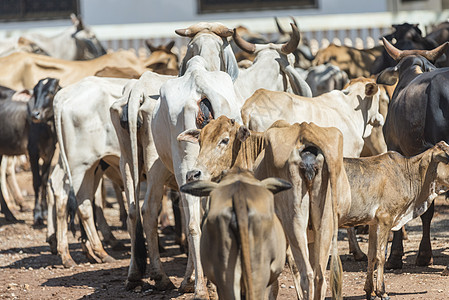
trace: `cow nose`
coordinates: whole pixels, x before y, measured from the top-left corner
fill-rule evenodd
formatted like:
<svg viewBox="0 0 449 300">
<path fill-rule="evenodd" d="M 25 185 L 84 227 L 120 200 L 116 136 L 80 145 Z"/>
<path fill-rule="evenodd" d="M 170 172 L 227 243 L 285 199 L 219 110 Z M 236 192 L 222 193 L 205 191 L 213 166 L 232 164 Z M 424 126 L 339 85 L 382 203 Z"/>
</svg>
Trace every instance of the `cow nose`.
<svg viewBox="0 0 449 300">
<path fill-rule="evenodd" d="M 32 113 L 32 117 L 37 120 L 40 118 L 40 111 L 33 111 Z"/>
<path fill-rule="evenodd" d="M 188 171 L 186 175 L 186 178 L 187 182 L 196 181 L 194 180 L 199 180 L 199 179 L 201 175 L 201 171 L 199 170 L 191 170 L 193 171 Z"/>
</svg>

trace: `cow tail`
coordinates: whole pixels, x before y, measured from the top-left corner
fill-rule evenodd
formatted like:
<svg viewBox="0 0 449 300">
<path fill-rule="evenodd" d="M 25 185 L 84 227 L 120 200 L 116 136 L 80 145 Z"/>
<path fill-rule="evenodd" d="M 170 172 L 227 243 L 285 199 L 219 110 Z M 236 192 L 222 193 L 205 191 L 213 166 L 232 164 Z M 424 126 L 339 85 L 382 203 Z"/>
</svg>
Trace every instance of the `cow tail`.
<svg viewBox="0 0 449 300">
<path fill-rule="evenodd" d="M 136 217 L 136 233 L 134 249 L 134 256 L 142 276 L 145 274 L 147 259 L 147 253 L 143 231 L 139 201 L 139 173 L 138 169 L 139 167 L 138 152 L 137 133 L 138 111 L 140 107 L 140 100 L 143 95 L 139 95 L 137 99 L 133 98 L 131 92 L 128 102 L 128 124 L 131 148 L 132 160 L 132 177 L 134 190 L 133 193 L 135 201 Z M 132 199 L 127 200 L 132 202 Z"/>
<path fill-rule="evenodd" d="M 236 216 L 241 249 L 242 275 L 243 281 L 244 283 L 246 296 L 245 299 L 250 300 L 255 300 L 254 291 L 252 277 L 252 271 L 250 257 L 249 234 L 248 209 L 246 199 L 239 194 L 233 196 L 232 200 L 234 212 Z"/>
<path fill-rule="evenodd" d="M 331 189 L 332 201 L 333 229 L 334 231 L 332 239 L 332 248 L 330 268 L 330 284 L 332 295 L 332 299 L 343 299 L 342 294 L 342 274 L 343 272 L 342 265 L 338 251 L 337 238 L 338 240 L 338 216 L 337 199 L 338 195 L 337 186 L 337 175 L 333 168 L 330 172 Z"/>
<path fill-rule="evenodd" d="M 61 158 L 63 168 L 68 177 L 69 181 L 70 190 L 68 196 L 68 214 L 70 218 L 69 227 L 73 235 L 75 235 L 75 225 L 74 221 L 78 205 L 74 191 L 73 186 L 73 182 L 69 165 L 65 150 L 63 137 L 62 132 L 62 103 L 59 103 L 56 98 L 54 102 L 55 127 L 56 131 L 57 139 L 59 143 L 60 151 L 60 160 Z"/>
</svg>

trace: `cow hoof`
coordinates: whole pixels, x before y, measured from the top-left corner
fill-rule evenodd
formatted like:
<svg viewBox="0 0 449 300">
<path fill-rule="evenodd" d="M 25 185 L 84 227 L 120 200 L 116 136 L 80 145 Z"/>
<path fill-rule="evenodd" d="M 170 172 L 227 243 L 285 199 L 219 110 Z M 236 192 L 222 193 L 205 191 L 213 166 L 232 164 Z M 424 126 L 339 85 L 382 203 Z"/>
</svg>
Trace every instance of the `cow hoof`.
<svg viewBox="0 0 449 300">
<path fill-rule="evenodd" d="M 184 279 L 181 284 L 178 290 L 179 292 L 184 293 L 193 293 L 195 290 L 195 281 L 193 280 L 188 280 Z"/>
<path fill-rule="evenodd" d="M 53 234 L 49 237 L 48 237 L 46 241 L 47 241 L 50 247 L 50 250 L 53 255 L 57 255 L 58 254 L 57 247 L 57 243 L 56 236 L 57 235 Z"/>
<path fill-rule="evenodd" d="M 110 241 L 109 244 L 113 250 L 118 251 L 122 251 L 126 249 L 125 245 L 121 241 L 115 240 L 114 241 Z"/>
<path fill-rule="evenodd" d="M 353 253 L 354 260 L 357 261 L 366 261 L 368 260 L 367 255 L 362 252 L 355 252 L 357 253 Z"/>
<path fill-rule="evenodd" d="M 104 257 L 102 260 L 103 263 L 112 263 L 116 261 L 113 257 L 108 255 L 109 256 Z"/>
<path fill-rule="evenodd" d="M 442 271 L 441 275 L 444 276 L 449 276 L 449 268 L 447 265 L 446 268 Z"/>
<path fill-rule="evenodd" d="M 202 291 L 204 292 L 199 292 L 195 293 L 194 298 L 196 300 L 210 300 L 209 295 L 207 291 Z"/>
<path fill-rule="evenodd" d="M 66 268 L 71 268 L 76 266 L 77 265 L 72 258 L 68 259 L 67 259 L 63 261 L 63 266 Z"/>
<path fill-rule="evenodd" d="M 171 290 L 175 288 L 174 284 L 172 283 L 168 277 L 165 277 L 167 278 L 161 280 L 155 281 L 155 286 L 156 290 L 163 291 L 167 290 Z"/>
<path fill-rule="evenodd" d="M 34 221 L 33 226 L 36 227 L 40 227 L 44 226 L 44 221 L 42 217 L 37 217 L 39 218 L 35 218 Z"/>
<path fill-rule="evenodd" d="M 374 300 L 376 299 L 376 295 L 373 293 L 366 293 L 366 300 Z"/>
<path fill-rule="evenodd" d="M 402 269 L 403 267 L 403 265 L 402 258 L 396 257 L 390 257 L 386 263 L 385 264 L 385 269 L 389 270 L 394 269 Z"/>
<path fill-rule="evenodd" d="M 87 241 L 83 241 L 85 242 L 81 242 L 82 250 L 82 251 L 86 256 L 89 262 L 92 263 L 102 263 L 102 260 L 94 254 L 94 253 L 91 247 L 90 248 L 90 243 Z"/>
<path fill-rule="evenodd" d="M 432 265 L 433 263 L 433 259 L 431 251 L 428 251 L 424 252 L 419 252 L 416 260 L 416 265 L 419 266 L 425 266 Z"/>
<path fill-rule="evenodd" d="M 141 280 L 136 281 L 132 281 L 126 280 L 125 285 L 125 289 L 128 291 L 133 290 L 137 287 L 139 286 L 143 286 L 143 281 Z"/>
</svg>

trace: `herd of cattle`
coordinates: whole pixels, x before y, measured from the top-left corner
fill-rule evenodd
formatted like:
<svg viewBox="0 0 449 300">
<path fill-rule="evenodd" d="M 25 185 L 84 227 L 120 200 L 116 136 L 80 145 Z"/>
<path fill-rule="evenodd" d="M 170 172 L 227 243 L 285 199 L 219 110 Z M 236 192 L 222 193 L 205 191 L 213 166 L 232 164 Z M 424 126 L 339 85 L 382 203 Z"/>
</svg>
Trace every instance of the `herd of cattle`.
<svg viewBox="0 0 449 300">
<path fill-rule="evenodd" d="M 185 55 L 179 58 L 172 50 L 174 43 L 159 47 L 147 44 L 152 54 L 143 60 L 130 51 L 106 52 L 92 32 L 76 17 L 72 15 L 73 27 L 52 38 L 35 35 L 0 41 L 0 155 L 2 159 L 1 209 L 7 221 L 17 221 L 7 204 L 12 202 L 8 189 L 21 209 L 26 209 L 15 181 L 13 157 L 27 153 L 31 166 L 35 194 L 34 223 L 42 223 L 47 213 L 47 239 L 53 253 L 60 256 L 66 268 L 75 264 L 69 253 L 67 235 L 78 216 L 81 229 L 83 249 L 90 261 L 100 263 L 114 260 L 104 249 L 97 230 L 101 230 L 105 243 L 117 243 L 103 215 L 101 188 L 104 175 L 112 181 L 120 207 L 120 217 L 127 227 L 131 240 L 131 256 L 126 288 L 132 289 L 141 284 L 146 271 L 147 255 L 150 260 L 150 277 L 161 290 L 174 288 L 161 263 L 158 242 L 158 220 L 162 199 L 168 188 L 180 192 L 180 217 L 176 220 L 182 227 L 180 241 L 188 246 L 188 261 L 185 276 L 179 291 L 194 292 L 197 299 L 209 299 L 206 278 L 216 285 L 220 299 L 275 299 L 278 291 L 277 279 L 287 259 L 299 299 L 324 299 L 326 292 L 325 273 L 330 255 L 330 285 L 333 298 L 342 299 L 342 269 L 337 246 L 337 228 L 348 228 L 350 249 L 356 260 L 369 260 L 364 290 L 368 299 L 388 299 L 383 276 L 384 268 L 402 268 L 402 227 L 413 218 L 422 216 L 423 236 L 416 262 L 419 266 L 431 264 L 430 225 L 435 197 L 449 191 L 449 88 L 445 83 L 449 77 L 449 22 L 442 23 L 424 37 L 416 24 L 393 25 L 394 32 L 382 38 L 383 45 L 364 50 L 332 44 L 313 55 L 294 24 L 290 33 L 278 26 L 281 34 L 276 42 L 241 27 L 232 30 L 222 24 L 203 22 L 175 32 L 190 39 Z M 359 248 L 353 226 L 369 224 L 369 247 L 367 257 Z M 385 263 L 385 252 L 390 230 L 394 231 L 390 257 Z M 140 182 L 147 182 L 143 205 L 139 202 Z M 59 159 L 55 166 L 50 164 L 58 147 Z"/>
</svg>

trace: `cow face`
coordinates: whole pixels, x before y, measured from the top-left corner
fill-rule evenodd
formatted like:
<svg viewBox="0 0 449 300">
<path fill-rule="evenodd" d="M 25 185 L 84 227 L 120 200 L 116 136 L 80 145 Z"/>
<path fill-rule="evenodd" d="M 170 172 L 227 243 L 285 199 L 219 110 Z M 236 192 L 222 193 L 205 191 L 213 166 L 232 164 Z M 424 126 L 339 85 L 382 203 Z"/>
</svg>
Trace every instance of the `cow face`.
<svg viewBox="0 0 449 300">
<path fill-rule="evenodd" d="M 225 186 L 228 186 L 233 183 L 238 181 L 255 186 L 259 186 L 265 188 L 274 194 L 286 190 L 290 189 L 292 187 L 291 183 L 279 178 L 271 177 L 260 181 L 255 178 L 252 172 L 236 168 L 236 169 L 226 173 L 226 174 L 219 183 L 204 180 L 200 180 L 187 183 L 180 187 L 180 191 L 186 193 L 196 196 L 200 197 L 209 196 L 211 192 L 212 192 L 218 188 Z"/>
<path fill-rule="evenodd" d="M 387 68 L 379 74 L 376 81 L 378 84 L 393 85 L 397 82 L 398 78 L 400 78 L 408 75 L 412 76 L 416 76 L 420 74 L 425 72 L 429 72 L 436 69 L 434 65 L 425 58 L 419 55 L 411 55 L 403 58 L 397 65 L 393 67 Z"/>
<path fill-rule="evenodd" d="M 180 71 L 180 76 L 185 74 L 187 67 L 187 62 L 193 57 L 197 55 L 201 56 L 207 61 L 206 69 L 209 71 L 219 70 L 224 71 L 230 75 L 233 81 L 238 77 L 238 65 L 231 47 L 228 42 L 227 38 L 232 35 L 233 31 L 222 24 L 218 23 L 213 23 L 201 22 L 184 29 L 179 29 L 175 31 L 178 35 L 192 38 L 188 45 L 186 54 L 181 64 Z"/>
<path fill-rule="evenodd" d="M 200 151 L 195 168 L 187 173 L 188 181 L 203 179 L 217 179 L 221 175 L 223 171 L 230 169 L 234 163 L 242 142 L 243 142 L 250 136 L 250 132 L 245 126 L 241 126 L 231 119 L 221 116 L 215 120 L 211 120 L 210 123 L 201 130 L 197 129 L 188 130 L 182 133 L 178 137 L 178 141 L 186 141 L 200 144 Z"/>
<path fill-rule="evenodd" d="M 53 100 L 56 94 L 61 88 L 59 85 L 59 79 L 51 78 L 46 78 L 40 80 L 34 88 L 33 96 L 28 103 L 28 109 L 29 117 L 33 123 L 44 123 L 50 121 L 53 117 Z"/>
<path fill-rule="evenodd" d="M 72 35 L 75 40 L 77 48 L 77 60 L 87 60 L 95 58 L 100 56 L 106 54 L 106 50 L 104 49 L 102 45 L 93 32 L 89 29 L 85 27 L 81 19 L 72 14 L 72 22 L 76 30 Z"/>
</svg>

